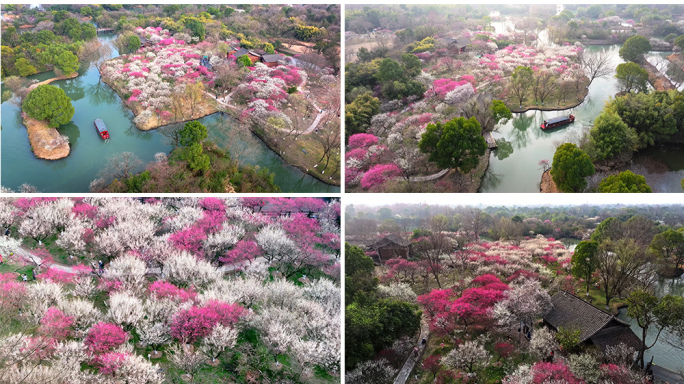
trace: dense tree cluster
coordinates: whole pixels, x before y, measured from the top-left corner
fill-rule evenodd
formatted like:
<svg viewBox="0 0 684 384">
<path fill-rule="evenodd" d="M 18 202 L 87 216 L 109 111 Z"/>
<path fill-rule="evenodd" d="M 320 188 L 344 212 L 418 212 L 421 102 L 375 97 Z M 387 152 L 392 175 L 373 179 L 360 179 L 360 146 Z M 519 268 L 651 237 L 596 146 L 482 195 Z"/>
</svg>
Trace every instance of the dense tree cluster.
<svg viewBox="0 0 684 384">
<path fill-rule="evenodd" d="M 55 67 L 59 68 L 63 74 L 67 75 L 78 69 L 78 58 L 84 55 L 89 48 L 85 47 L 96 37 L 96 29 L 94 25 L 89 23 L 80 21 L 75 17 L 70 17 L 66 11 L 53 13 L 48 12 L 38 13 L 34 15 L 22 14 L 23 17 L 32 19 L 36 29 L 19 33 L 18 27 L 22 24 L 10 26 L 2 32 L 2 78 L 18 75 L 24 77 L 49 70 Z M 70 63 L 65 70 L 63 68 L 66 60 Z M 69 52 L 68 60 L 64 55 Z"/>
<path fill-rule="evenodd" d="M 49 127 L 57 127 L 69 123 L 75 112 L 70 99 L 61 88 L 47 84 L 41 85 L 30 91 L 22 104 L 22 110 L 31 117 L 38 120 L 47 120 Z"/>
<path fill-rule="evenodd" d="M 346 298 L 345 325 L 346 370 L 352 370 L 356 368 L 363 372 L 363 365 L 357 366 L 361 363 L 374 357 L 376 353 L 391 346 L 393 342 L 403 336 L 410 336 L 420 327 L 420 313 L 415 304 L 396 297 L 383 298 L 378 295 L 378 279 L 373 276 L 374 263 L 359 247 L 351 246 L 347 243 L 345 247 L 345 294 Z"/>
<path fill-rule="evenodd" d="M 594 160 L 612 159 L 622 155 L 630 156 L 634 151 L 670 141 L 673 137 L 684 129 L 681 122 L 684 117 L 684 96 L 678 91 L 657 91 L 649 93 L 631 93 L 616 98 L 606 104 L 602 113 L 595 121 L 594 126 L 589 133 L 589 139 L 583 147 Z M 632 62 L 623 65 L 638 65 Z"/>
<path fill-rule="evenodd" d="M 10 228 L 11 236 L 2 236 L 2 244 L 12 248 L 5 258 L 0 283 L 0 381 L 13 383 L 18 376 L 32 383 L 56 382 L 63 383 L 117 382 L 146 383 L 177 382 L 182 374 L 197 382 L 227 380 L 300 381 L 338 371 L 340 367 L 339 201 L 327 201 L 317 198 L 172 198 L 152 199 L 112 198 L 10 198 L 0 201 L 3 225 Z M 34 268 L 38 281 L 23 283 L 14 269 Z M 23 238 L 25 246 L 6 240 Z M 104 271 L 96 264 L 101 260 Z"/>
<path fill-rule="evenodd" d="M 557 148 L 553 160 L 552 167 L 550 172 L 556 185 L 560 191 L 567 192 L 578 192 L 583 190 L 587 184 L 586 177 L 593 175 L 595 171 L 594 167 L 589 156 L 574 144 L 570 143 L 565 143 Z"/>
<path fill-rule="evenodd" d="M 377 337 L 362 319 L 376 318 L 378 310 L 360 305 L 372 298 L 367 293 L 371 288 L 378 297 L 418 303 L 427 322 L 421 329 L 422 336 L 429 330 L 424 352 L 415 331 L 409 334 L 408 346 L 418 345 L 419 351 L 415 372 L 421 381 L 454 382 L 460 378 L 485 382 L 542 383 L 557 381 L 572 383 L 602 382 L 635 384 L 644 382 L 644 376 L 634 364 L 635 359 L 644 367 L 644 352 L 657 343 L 681 344 L 684 309 L 684 299 L 656 291 L 658 274 L 677 275 L 682 272 L 682 207 L 598 207 L 586 206 L 550 207 L 487 207 L 484 212 L 472 207 L 406 204 L 376 207 L 354 205 L 347 208 L 346 234 L 349 240 L 365 245 L 363 249 L 347 244 L 347 303 L 353 302 L 352 319 L 347 314 L 347 328 L 352 330 L 356 366 L 348 374 L 354 381 L 381 382 L 394 374 L 412 352 L 411 347 L 403 348 L 400 341 L 380 346 L 373 345 Z M 600 352 L 580 341 L 581 330 L 571 327 L 549 328 L 540 321 L 554 306 L 550 297 L 561 290 L 573 294 L 578 298 L 617 314 L 616 306 L 628 305 L 627 314 L 639 327 L 640 346 L 617 343 Z M 585 239 L 572 251 L 557 240 L 567 226 L 584 227 L 572 237 Z M 408 254 L 387 259 L 400 242 L 397 238 L 406 239 Z M 680 216 L 664 225 L 661 221 L 667 212 Z M 483 241 L 478 236 L 485 233 L 493 235 L 495 241 Z M 383 239 L 393 239 L 393 247 L 381 247 Z M 537 235 L 550 227 L 549 236 Z M 366 357 L 359 356 L 362 350 L 368 351 Z"/>
</svg>

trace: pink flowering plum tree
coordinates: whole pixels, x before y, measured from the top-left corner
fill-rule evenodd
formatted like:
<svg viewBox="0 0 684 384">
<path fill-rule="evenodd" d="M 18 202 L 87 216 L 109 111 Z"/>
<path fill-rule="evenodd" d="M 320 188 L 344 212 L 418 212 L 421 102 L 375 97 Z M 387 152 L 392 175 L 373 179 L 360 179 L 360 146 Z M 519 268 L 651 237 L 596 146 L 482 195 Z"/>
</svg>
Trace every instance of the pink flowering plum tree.
<svg viewBox="0 0 684 384">
<path fill-rule="evenodd" d="M 171 323 L 171 333 L 173 337 L 186 343 L 193 343 L 199 339 L 208 336 L 212 331 L 215 325 L 220 324 L 224 326 L 231 326 L 238 322 L 244 311 L 244 308 L 236 304 L 231 304 L 215 301 L 212 301 L 201 307 L 194 306 L 186 310 L 183 310 L 176 314 Z"/>
<path fill-rule="evenodd" d="M 394 164 L 379 164 L 370 168 L 361 178 L 361 187 L 368 190 L 373 190 L 381 188 L 383 184 L 392 179 L 401 177 L 403 174 L 400 168 Z"/>
<path fill-rule="evenodd" d="M 120 327 L 114 324 L 102 322 L 99 322 L 91 328 L 85 338 L 84 343 L 88 351 L 92 355 L 96 355 L 105 353 L 111 351 L 127 342 L 129 335 Z"/>
<path fill-rule="evenodd" d="M 40 321 L 40 330 L 41 334 L 60 340 L 64 340 L 68 336 L 72 326 L 74 323 L 74 317 L 65 315 L 60 309 L 51 306 Z"/>
</svg>

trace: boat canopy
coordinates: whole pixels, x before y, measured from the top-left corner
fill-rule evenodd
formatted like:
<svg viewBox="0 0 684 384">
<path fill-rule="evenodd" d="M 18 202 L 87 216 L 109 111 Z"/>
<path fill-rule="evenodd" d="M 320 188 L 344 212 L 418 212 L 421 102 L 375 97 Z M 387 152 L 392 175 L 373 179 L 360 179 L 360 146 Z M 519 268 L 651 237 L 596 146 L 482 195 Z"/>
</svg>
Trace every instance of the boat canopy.
<svg viewBox="0 0 684 384">
<path fill-rule="evenodd" d="M 94 123 L 98 132 L 103 133 L 108 131 L 106 126 L 105 125 L 103 120 L 98 118 L 99 119 L 95 119 Z"/>
<path fill-rule="evenodd" d="M 567 116 L 559 116 L 561 117 L 556 117 L 551 119 L 545 120 L 546 123 L 550 125 L 556 123 L 562 122 L 570 120 L 571 119 Z"/>
</svg>

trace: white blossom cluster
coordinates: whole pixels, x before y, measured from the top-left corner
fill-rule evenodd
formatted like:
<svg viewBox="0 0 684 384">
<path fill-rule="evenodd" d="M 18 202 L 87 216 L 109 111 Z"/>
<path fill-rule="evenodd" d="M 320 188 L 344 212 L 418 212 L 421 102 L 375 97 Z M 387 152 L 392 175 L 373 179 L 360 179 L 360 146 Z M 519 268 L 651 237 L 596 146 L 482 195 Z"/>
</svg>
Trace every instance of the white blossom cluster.
<svg viewBox="0 0 684 384">
<path fill-rule="evenodd" d="M 69 341 L 57 343 L 55 353 L 44 359 L 45 364 L 31 366 L 22 362 L 21 350 L 10 347 L 30 343 L 27 335 L 19 334 L 0 337 L 0 359 L 10 364 L 0 367 L 0 381 L 5 382 L 6 375 L 24 374 L 33 382 L 49 376 L 54 382 L 83 384 L 95 382 L 161 383 L 164 379 L 157 366 L 134 352 L 131 341 L 112 351 L 123 355 L 119 367 L 110 378 L 79 370 L 81 363 L 91 361 L 81 341 L 93 326 L 100 322 L 117 324 L 129 333 L 135 331 L 141 343 L 156 349 L 172 342 L 171 325 L 175 316 L 181 311 L 217 300 L 228 304 L 237 303 L 247 309 L 236 326 L 215 326 L 209 335 L 198 340 L 195 351 L 184 351 L 175 343 L 164 351 L 169 360 L 182 369 L 193 369 L 235 348 L 241 327 L 252 327 L 259 330 L 261 339 L 273 355 L 287 354 L 308 372 L 316 366 L 339 373 L 341 356 L 341 311 L 339 282 L 326 278 L 306 280 L 303 286 L 278 276 L 271 277 L 270 264 L 260 256 L 241 271 L 225 276 L 226 268 L 221 269 L 197 255 L 170 246 L 169 235 L 192 227 L 206 218 L 200 206 L 213 203 L 196 199 L 161 198 L 145 202 L 138 199 L 90 197 L 81 199 L 0 200 L 0 219 L 36 236 L 57 236 L 59 246 L 84 256 L 90 253 L 111 256 L 100 279 L 86 269 L 75 273 L 73 284 L 44 281 L 26 285 L 26 295 L 21 298 L 22 320 L 30 322 L 32 327 L 38 325 L 52 306 L 73 319 Z M 289 263 L 309 257 L 282 228 L 282 224 L 295 218 L 285 217 L 275 220 L 260 213 L 255 213 L 239 199 L 223 198 L 227 221 L 201 241 L 206 253 L 221 255 L 245 236 L 247 231 L 256 232 L 256 241 L 273 262 L 278 258 Z M 338 233 L 339 202 L 331 202 L 318 212 L 321 231 Z M 175 285 L 185 293 L 168 296 L 168 286 L 153 294 L 148 279 L 152 277 Z M 93 302 L 94 292 L 107 292 L 103 310 Z"/>
<path fill-rule="evenodd" d="M 205 75 L 201 75 L 193 80 L 182 78 L 192 71 L 205 70 L 199 66 L 199 59 L 193 57 L 186 59 L 182 55 L 202 55 L 203 51 L 193 46 L 184 46 L 175 43 L 162 48 L 158 46 L 154 47 L 144 48 L 141 53 L 135 53 L 119 57 L 105 62 L 102 71 L 103 78 L 118 82 L 123 82 L 125 90 L 133 96 L 126 101 L 139 103 L 147 109 L 161 110 L 167 107 L 171 101 L 170 97 L 174 86 L 181 85 L 181 81 L 210 81 L 214 75 L 209 72 Z M 218 65 L 222 59 L 212 55 L 213 65 Z"/>
</svg>

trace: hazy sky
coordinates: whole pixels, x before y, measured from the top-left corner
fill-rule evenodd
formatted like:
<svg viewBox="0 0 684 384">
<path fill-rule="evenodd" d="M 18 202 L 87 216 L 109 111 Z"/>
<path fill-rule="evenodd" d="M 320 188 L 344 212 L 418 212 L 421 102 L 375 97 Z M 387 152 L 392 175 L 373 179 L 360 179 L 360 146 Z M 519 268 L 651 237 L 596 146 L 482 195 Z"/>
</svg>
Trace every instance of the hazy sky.
<svg viewBox="0 0 684 384">
<path fill-rule="evenodd" d="M 624 204 L 628 205 L 643 204 L 684 204 L 684 195 L 680 194 L 548 194 L 502 193 L 500 194 L 345 194 L 342 200 L 345 205 L 354 204 L 379 206 L 399 203 L 418 204 L 424 203 L 436 205 L 483 205 L 490 206 L 513 205 L 575 205 L 590 204 L 594 205 L 607 204 Z"/>
</svg>

